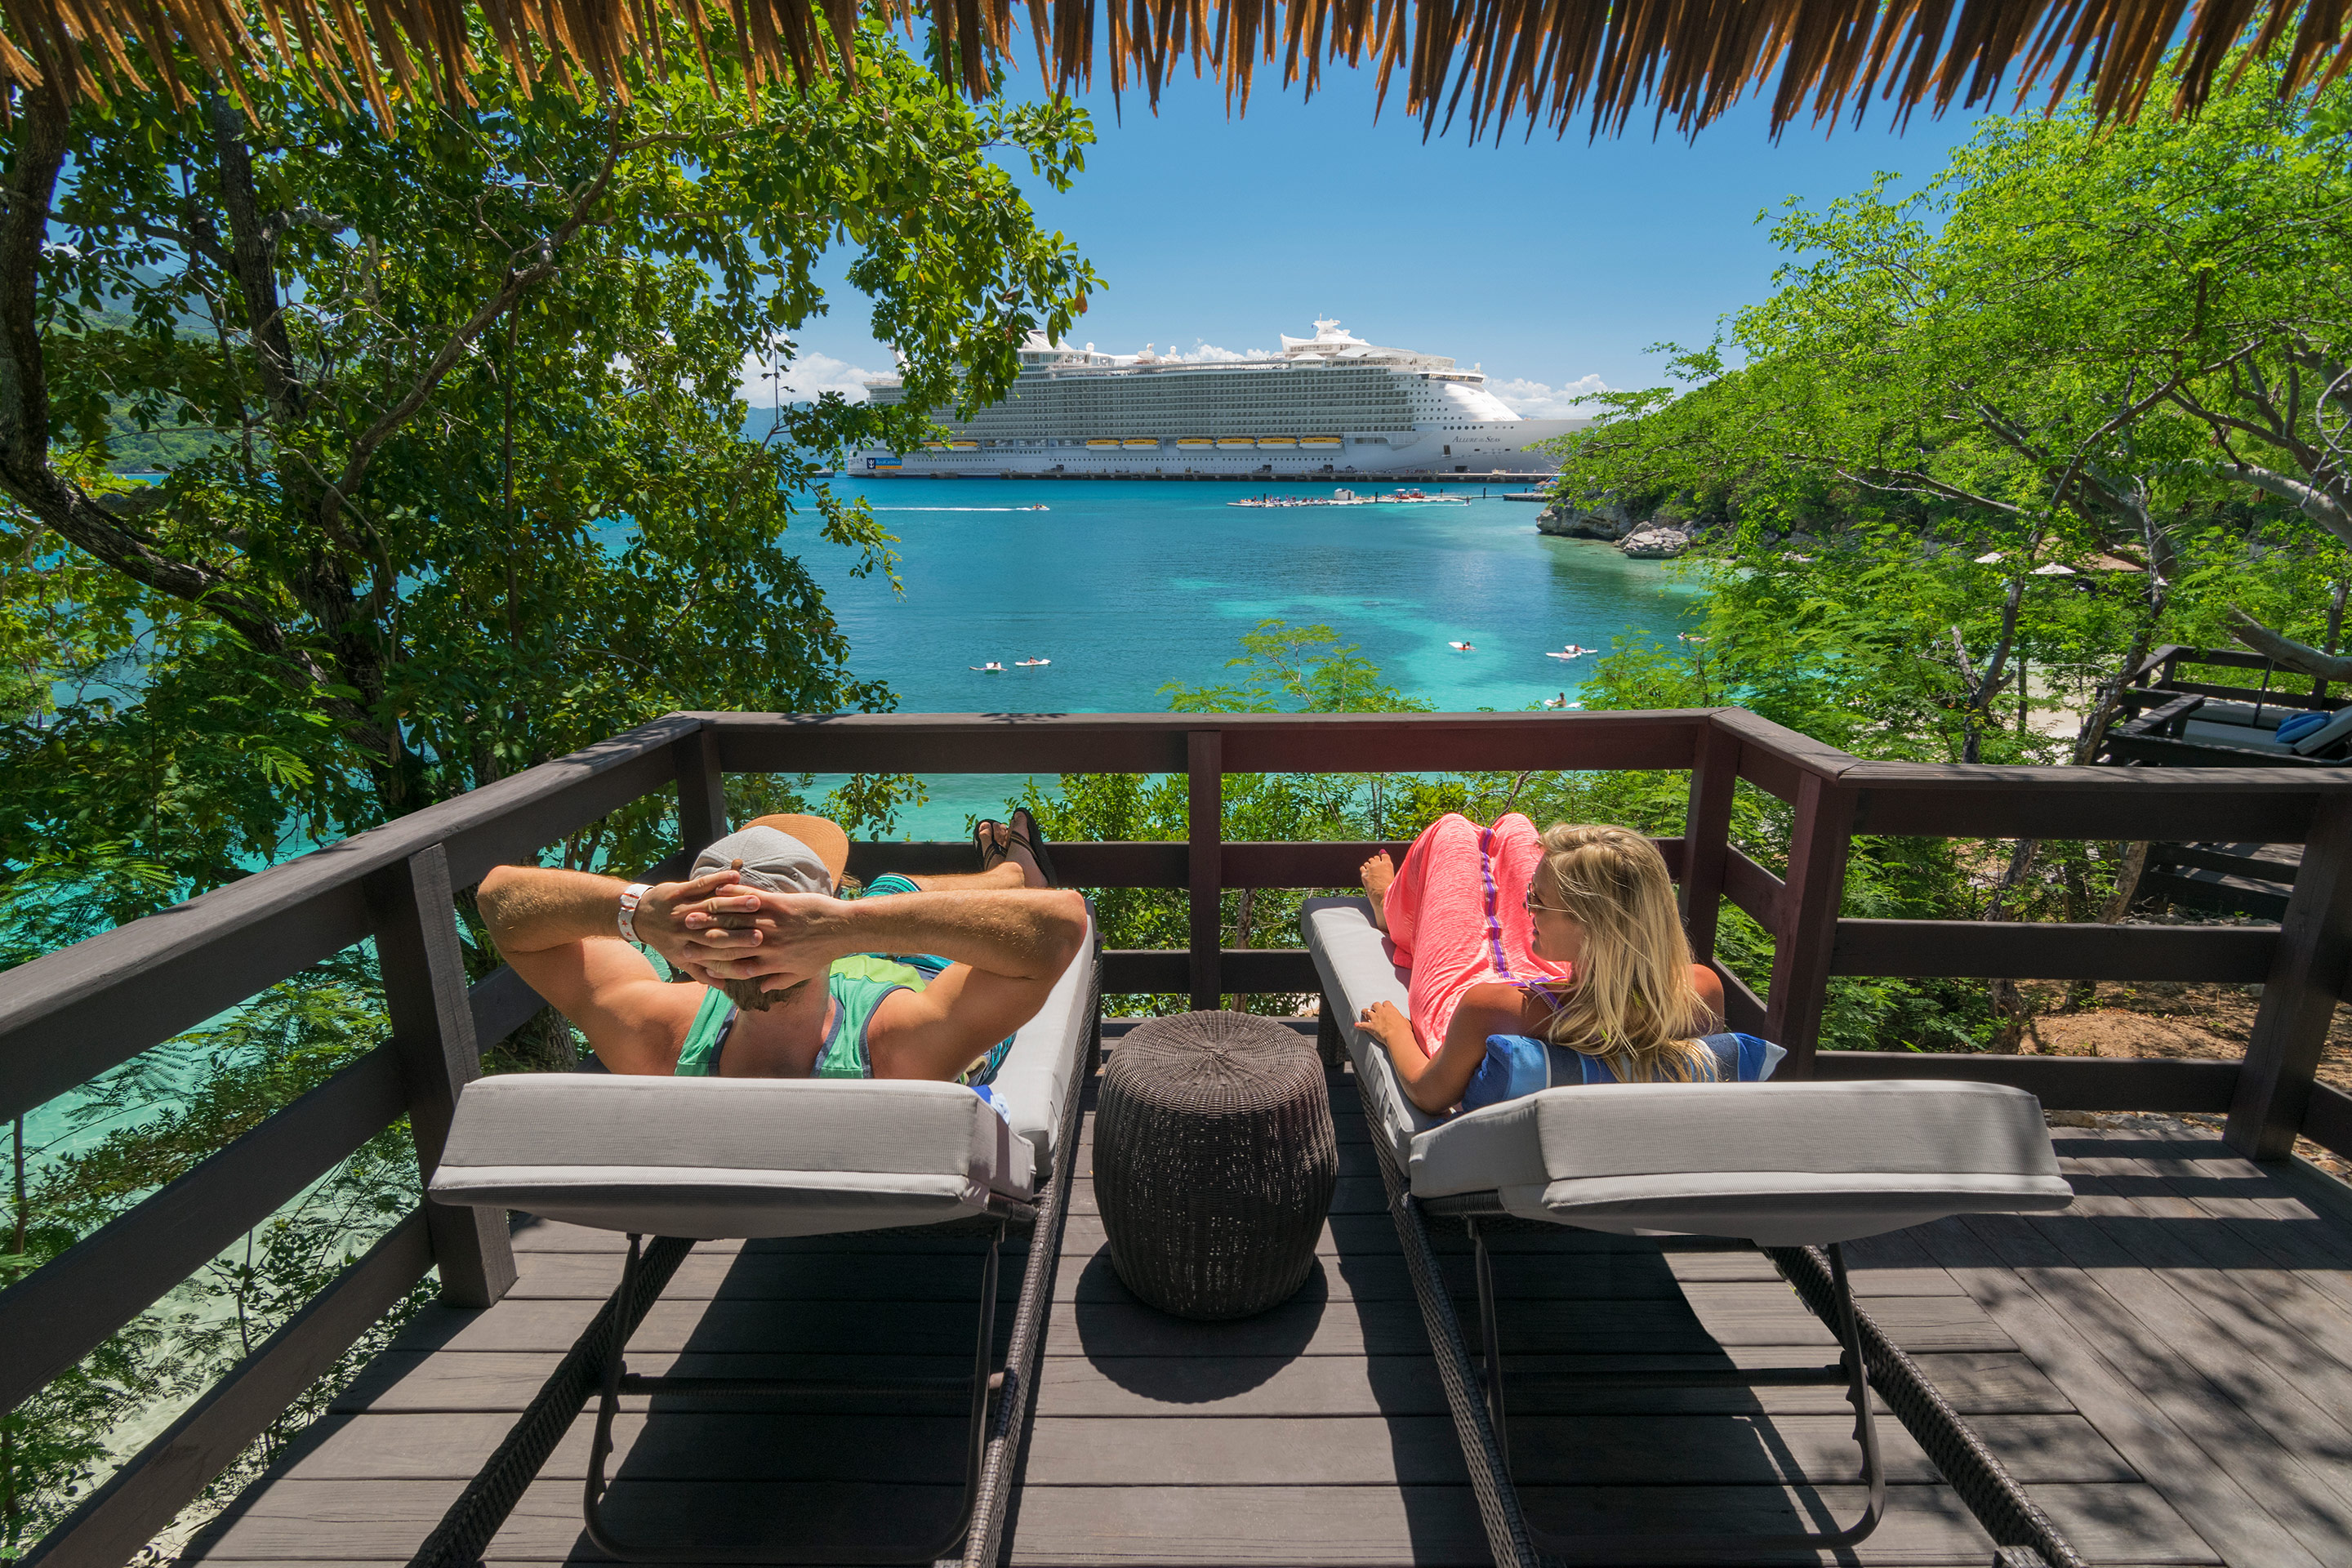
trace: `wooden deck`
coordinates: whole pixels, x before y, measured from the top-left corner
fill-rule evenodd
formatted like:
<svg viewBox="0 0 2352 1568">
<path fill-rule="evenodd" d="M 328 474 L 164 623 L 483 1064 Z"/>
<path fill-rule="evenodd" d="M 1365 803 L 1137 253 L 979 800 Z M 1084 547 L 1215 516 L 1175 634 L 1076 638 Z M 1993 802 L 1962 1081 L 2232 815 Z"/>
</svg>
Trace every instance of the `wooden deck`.
<svg viewBox="0 0 2352 1568">
<path fill-rule="evenodd" d="M 2062 1216 L 1948 1222 L 1853 1247 L 1857 1294 L 2093 1563 L 2338 1567 L 2352 1561 L 2352 1230 L 2211 1142 L 2062 1129 L 2057 1146 L 2081 1198 Z M 1334 1079 L 1342 1176 L 1315 1276 L 1292 1303 L 1237 1324 L 1186 1324 L 1133 1302 L 1110 1270 L 1088 1184 L 1075 1191 L 1024 1472 L 1006 1532 L 1013 1564 L 1478 1564 L 1490 1560 L 1349 1079 Z M 487 1311 L 431 1310 L 362 1374 L 305 1441 L 191 1548 L 188 1563 L 405 1562 L 616 1281 L 618 1237 L 538 1223 L 518 1232 L 521 1283 Z M 1857 1506 L 1854 1475 L 1850 1414 L 1834 1388 L 1606 1393 L 1515 1403 L 1512 1441 L 1528 1511 L 1549 1529 L 1812 1524 Z M 786 1527 L 802 1540 L 950 1501 L 960 1432 L 952 1409 L 837 1402 L 824 1410 L 749 1399 L 624 1417 L 613 1506 L 616 1520 L 698 1543 L 742 1542 Z M 643 1371 L 840 1375 L 883 1365 L 950 1374 L 967 1368 L 974 1253 L 969 1241 L 829 1239 L 698 1247 L 632 1343 Z M 1565 1234 L 1498 1237 L 1497 1282 L 1515 1375 L 1538 1377 L 1549 1355 L 1656 1367 L 1822 1358 L 1832 1342 L 1759 1256 Z M 1851 1562 L 1986 1564 L 1993 1547 L 1897 1423 L 1882 1419 L 1892 1484 L 1887 1521 Z M 489 1563 L 595 1560 L 578 1525 L 589 1421 L 581 1419 L 485 1557 Z M 1459 1292 L 1469 1291 L 1466 1249 L 1444 1240 Z M 1009 1306 L 1022 1258 L 1013 1250 L 1003 1280 Z"/>
</svg>

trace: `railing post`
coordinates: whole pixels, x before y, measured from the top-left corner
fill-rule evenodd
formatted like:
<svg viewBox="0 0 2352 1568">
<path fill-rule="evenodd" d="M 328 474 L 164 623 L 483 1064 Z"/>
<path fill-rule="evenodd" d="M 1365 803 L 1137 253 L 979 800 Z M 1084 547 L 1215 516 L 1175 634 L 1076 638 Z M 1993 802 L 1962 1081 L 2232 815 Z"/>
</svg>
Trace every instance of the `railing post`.
<svg viewBox="0 0 2352 1568">
<path fill-rule="evenodd" d="M 2287 1160 L 2308 1106 L 2315 1070 L 2352 960 L 2352 794 L 2330 792 L 2317 802 L 2242 1064 L 2223 1137 L 2231 1148 L 2255 1160 Z"/>
<path fill-rule="evenodd" d="M 441 1156 L 459 1091 L 480 1072 L 478 1048 L 453 911 L 454 902 L 445 850 L 436 843 L 369 878 L 366 885 L 394 1047 L 402 1065 L 410 1121 L 420 1169 L 428 1181 Z M 427 1202 L 425 1205 L 434 1259 L 441 1273 L 443 1300 L 460 1307 L 487 1307 L 504 1296 L 518 1276 L 503 1213 Z"/>
<path fill-rule="evenodd" d="M 1794 1081 L 1811 1078 L 1857 796 L 1809 771 L 1801 778 L 1795 805 L 1795 823 L 1782 905 L 1783 925 L 1776 933 L 1776 949 L 1765 1024 L 1768 1037 L 1784 1046 L 1790 1055 L 1776 1077 Z"/>
<path fill-rule="evenodd" d="M 1213 1010 L 1221 1005 L 1222 896 L 1222 733 L 1215 730 L 1189 731 L 1187 743 L 1191 1005 L 1194 1010 Z"/>
<path fill-rule="evenodd" d="M 1683 868 L 1679 895 L 1687 935 L 1695 962 L 1705 963 L 1713 958 L 1725 876 L 1732 805 L 1741 750 L 1740 739 L 1709 720 L 1699 733 L 1692 769 L 1684 837 Z"/>
<path fill-rule="evenodd" d="M 676 764 L 681 847 L 689 858 L 729 831 L 723 774 L 719 759 L 719 739 L 716 727 L 707 723 L 698 731 L 672 742 L 673 757 Z"/>
</svg>

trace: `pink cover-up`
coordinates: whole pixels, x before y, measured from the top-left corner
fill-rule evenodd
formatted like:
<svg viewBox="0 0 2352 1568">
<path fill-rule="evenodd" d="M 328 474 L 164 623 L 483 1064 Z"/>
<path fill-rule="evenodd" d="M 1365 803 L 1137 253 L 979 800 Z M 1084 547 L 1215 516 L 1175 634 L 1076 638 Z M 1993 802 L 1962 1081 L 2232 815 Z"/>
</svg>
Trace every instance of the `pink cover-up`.
<svg viewBox="0 0 2352 1568">
<path fill-rule="evenodd" d="M 1532 920 L 1523 904 L 1544 854 L 1538 831 L 1528 818 L 1514 812 L 1485 829 L 1456 813 L 1441 817 L 1415 838 L 1384 899 L 1383 912 L 1392 962 L 1410 970 L 1409 1013 L 1423 1051 L 1434 1056 L 1464 996 L 1474 984 L 1499 981 L 1520 984 L 1568 978 L 1571 968 L 1538 958 L 1532 953 Z"/>
</svg>

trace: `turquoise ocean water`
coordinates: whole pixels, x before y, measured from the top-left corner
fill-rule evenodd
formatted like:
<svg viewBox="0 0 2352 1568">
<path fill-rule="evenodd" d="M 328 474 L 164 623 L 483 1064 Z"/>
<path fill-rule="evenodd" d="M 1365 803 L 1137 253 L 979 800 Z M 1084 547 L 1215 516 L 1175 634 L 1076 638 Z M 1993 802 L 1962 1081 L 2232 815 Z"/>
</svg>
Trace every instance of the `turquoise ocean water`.
<svg viewBox="0 0 2352 1568">
<path fill-rule="evenodd" d="M 1466 499 L 1464 506 L 1257 509 L 1225 504 L 1255 490 L 1232 483 L 836 479 L 835 489 L 868 499 L 898 542 L 900 594 L 878 577 L 852 578 L 845 551 L 799 542 L 849 635 L 854 672 L 890 682 L 903 712 L 1164 712 L 1167 684 L 1202 685 L 1224 679 L 1242 634 L 1267 618 L 1330 626 L 1380 668 L 1388 681 L 1444 710 L 1518 710 L 1565 690 L 1571 701 L 1592 658 L 1563 662 L 1543 655 L 1570 643 L 1605 648 L 1620 635 L 1669 639 L 1696 617 L 1695 591 L 1656 563 L 1628 562 L 1608 544 L 1539 536 L 1534 504 L 1500 499 L 1503 487 L 1431 487 Z M 928 778 L 929 801 L 899 816 L 898 836 L 961 840 L 972 815 L 999 815 L 1024 776 L 955 774 Z M 94 1141 L 107 1127 L 68 1134 L 77 1093 L 32 1112 L 27 1142 L 54 1153 Z M 1288 485 L 1272 493 L 1327 496 L 1328 488 Z M 161 1100 L 129 1114 L 135 1121 L 174 1099 L 167 1086 Z M 1013 659 L 1044 656 L 1051 665 L 1013 669 Z M 993 659 L 1009 667 L 994 676 L 969 668 Z"/>
<path fill-rule="evenodd" d="M 1166 710 L 1168 683 L 1198 686 L 1224 679 L 1242 635 L 1267 618 L 1330 626 L 1398 687 L 1445 710 L 1521 710 L 1565 690 L 1571 701 L 1593 659 L 1554 660 L 1544 654 L 1571 643 L 1606 649 L 1619 635 L 1666 639 L 1696 622 L 1696 591 L 1658 563 L 1628 562 L 1608 544 L 1538 535 L 1536 504 L 1501 499 L 1506 486 L 1427 486 L 1466 505 L 1262 509 L 1226 504 L 1258 491 L 1242 484 L 968 479 L 835 479 L 836 490 L 866 498 L 899 542 L 901 594 L 877 578 L 853 579 L 838 552 L 808 556 L 850 638 L 855 673 L 889 681 L 904 711 L 1079 712 Z M 955 774 L 929 780 L 930 802 L 899 818 L 901 837 L 963 837 L 967 815 L 996 813 L 1021 779 Z M 1274 495 L 1328 496 L 1330 487 L 1282 485 Z M 1045 668 L 1010 668 L 1033 656 L 1052 660 Z M 993 659 L 1008 667 L 999 675 L 971 669 Z"/>
</svg>

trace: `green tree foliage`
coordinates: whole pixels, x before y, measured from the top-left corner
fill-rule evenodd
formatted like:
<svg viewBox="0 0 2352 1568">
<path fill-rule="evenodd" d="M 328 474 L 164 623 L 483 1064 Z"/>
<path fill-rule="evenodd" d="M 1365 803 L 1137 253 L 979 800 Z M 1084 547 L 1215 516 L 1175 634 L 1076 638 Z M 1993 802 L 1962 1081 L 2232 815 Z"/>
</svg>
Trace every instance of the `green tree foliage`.
<svg viewBox="0 0 2352 1568">
<path fill-rule="evenodd" d="M 1092 135 L 1075 108 L 967 103 L 877 23 L 857 32 L 856 83 L 747 90 L 739 74 L 706 80 L 695 40 L 674 20 L 623 97 L 524 91 L 498 66 L 471 77 L 471 103 L 397 98 L 380 124 L 358 85 L 251 80 L 251 106 L 125 91 L 102 109 L 17 92 L 0 128 L 11 193 L 0 229 L 0 968 L 678 708 L 887 709 L 889 692 L 858 677 L 803 552 L 847 552 L 864 572 L 890 570 L 892 539 L 820 477 L 848 443 L 917 444 L 931 406 L 988 402 L 1011 384 L 1024 334 L 1068 328 L 1095 277 L 1061 235 L 1041 231 L 1007 164 L 1065 187 Z M 394 1127 L 0 1425 L 8 1558 L 121 1458 L 120 1441 L 214 1380 L 416 1201 L 415 1157 Z M 93 1085 L 8 1205 L 6 1276 L 37 1267 L 383 1037 L 373 959 L 362 949 L 304 973 Z M 830 305 L 817 279 L 843 262 L 907 379 L 903 405 L 789 405 L 747 437 L 742 368 L 791 360 L 795 331 Z M 644 864 L 674 846 L 657 800 L 618 813 L 562 847 L 568 862 Z M 906 781 L 861 778 L 835 805 L 839 815 L 886 825 Z M 741 810 L 794 804 L 796 781 L 732 780 Z M 503 1055 L 569 1059 L 568 1030 Z M 162 457 L 163 483 L 125 482 L 113 469 Z"/>
<path fill-rule="evenodd" d="M 1990 121 L 1937 178 L 1905 195 L 1892 175 L 1820 211 L 1790 204 L 1773 234 L 1790 256 L 1770 299 L 1734 317 L 1726 341 L 1672 362 L 1685 386 L 1605 396 L 1599 427 L 1565 442 L 1567 494 L 1681 502 L 1738 525 L 1723 555 L 1739 568 L 1785 575 L 1811 547 L 1775 545 L 1786 532 L 1880 525 L 1835 572 L 1839 591 L 1894 596 L 1885 636 L 1922 664 L 1897 686 L 1959 717 L 1937 728 L 1973 760 L 2036 641 L 2062 684 L 2084 680 L 2103 643 L 2105 697 L 2162 630 L 2258 621 L 2314 636 L 2352 528 L 2344 435 L 2352 398 L 2345 366 L 2352 334 L 2352 86 L 2282 102 L 2270 68 L 2259 60 L 2196 119 L 2101 127 L 2079 102 L 2053 116 Z M 2069 599 L 2034 574 L 2064 569 L 2104 592 L 2095 607 Z M 2094 693 L 2074 757 L 2089 757 L 2113 709 Z M 1825 622 L 1801 612 L 1787 636 L 1820 631 Z M 1934 652 L 1914 635 L 1930 607 Z M 2231 598 L 2242 595 L 2260 615 L 2232 616 Z M 1868 639 L 1877 617 L 1845 630 Z"/>
<path fill-rule="evenodd" d="M 1385 683 L 1380 670 L 1327 625 L 1295 626 L 1272 618 L 1244 636 L 1228 680 L 1200 687 L 1163 687 L 1173 712 L 1327 712 L 1422 710 L 1428 705 Z M 1223 782 L 1221 837 L 1227 841 L 1305 841 L 1373 837 L 1381 803 L 1378 780 L 1353 774 L 1229 774 Z M 1188 836 L 1188 788 L 1182 775 L 1062 774 L 1053 794 L 1031 780 L 1023 795 L 1006 805 L 1027 805 L 1050 840 L 1181 841 Z M 1123 948 L 1185 948 L 1189 942 L 1188 897 L 1180 889 L 1108 889 L 1091 890 L 1106 945 Z M 1305 892 L 1273 889 L 1229 889 L 1223 896 L 1224 942 L 1233 946 L 1286 946 Z M 1234 1005 L 1272 1013 L 1293 1013 L 1302 999 L 1276 994 L 1231 999 Z M 1111 1000 L 1150 1014 L 1180 1011 L 1190 1003 L 1180 995 Z"/>
<path fill-rule="evenodd" d="M 1588 708 L 1732 702 L 1864 756 L 1936 762 L 2081 763 L 2095 757 L 2126 679 L 2157 640 L 2210 645 L 2231 632 L 2312 673 L 2352 674 L 2333 654 L 2347 578 L 2345 424 L 2352 413 L 2352 89 L 2281 100 L 2269 64 L 2258 60 L 2196 119 L 2104 126 L 2079 102 L 2051 116 L 1990 120 L 1937 177 L 1906 192 L 1892 174 L 1821 209 L 1790 203 L 1773 227 L 1788 259 L 1769 299 L 1735 315 L 1716 344 L 1672 353 L 1675 385 L 1605 395 L 1595 428 L 1562 441 L 1564 496 L 1670 510 L 1713 525 L 1694 571 L 1709 587 L 1706 626 L 1676 649 L 1623 644 L 1595 670 Z M 1863 840 L 1853 848 L 1845 912 L 1951 918 L 2099 918 L 2125 846 Z M 2025 1022 L 2014 986 L 1836 981 L 1824 1044 L 1982 1047 L 2012 1044 Z M 1777 866 L 1776 805 L 1743 810 L 1734 833 L 1760 862 Z M 1724 955 L 1753 981 L 1769 945 L 1734 921 Z"/>
<path fill-rule="evenodd" d="M 1066 326 L 1092 277 L 1059 236 L 1045 234 L 993 153 L 1024 154 L 1048 183 L 1066 182 L 1090 133 L 1073 109 L 966 105 L 876 25 L 858 35 L 859 81 L 755 94 L 706 84 L 682 35 L 667 77 L 637 80 L 628 103 L 523 92 L 499 70 L 478 75 L 472 109 L 407 103 L 390 132 L 286 83 L 257 88 L 253 118 L 221 99 L 177 111 L 154 96 L 63 116 L 28 98 L 4 133 L 17 190 L 7 244 L 40 253 L 6 337 L 40 353 L 0 383 L 1 552 L 33 567 L 7 591 L 71 622 L 50 639 L 66 679 L 112 660 L 131 676 L 60 707 L 42 731 L 0 735 L 0 863 L 99 821 L 201 889 L 277 855 L 290 837 L 321 840 L 432 802 L 680 706 L 829 710 L 887 705 L 885 691 L 848 672 L 845 644 L 786 530 L 792 521 L 887 570 L 889 541 L 866 510 L 827 493 L 814 471 L 847 440 L 919 441 L 929 405 L 986 401 L 1011 381 L 1024 332 Z M 771 443 L 744 440 L 740 367 L 791 353 L 791 333 L 824 308 L 819 260 L 844 247 L 879 335 L 905 354 L 906 404 L 786 407 Z M 98 486 L 124 410 L 141 425 L 211 430 L 220 442 L 152 487 Z"/>
</svg>

